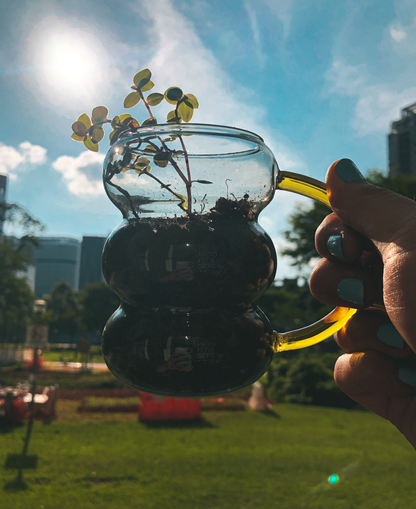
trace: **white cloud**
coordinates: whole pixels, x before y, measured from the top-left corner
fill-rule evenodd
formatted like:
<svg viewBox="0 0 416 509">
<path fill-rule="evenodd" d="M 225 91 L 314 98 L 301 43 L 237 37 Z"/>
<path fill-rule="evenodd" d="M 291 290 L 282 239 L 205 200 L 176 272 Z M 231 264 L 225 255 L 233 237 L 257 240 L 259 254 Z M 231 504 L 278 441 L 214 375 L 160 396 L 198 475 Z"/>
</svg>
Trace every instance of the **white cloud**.
<svg viewBox="0 0 416 509">
<path fill-rule="evenodd" d="M 416 53 L 416 23 L 414 1 L 409 10 L 404 5 L 400 5 L 403 9 L 400 19 L 392 19 L 381 31 L 383 37 L 372 46 L 367 44 L 362 47 L 363 41 L 347 37 L 349 25 L 345 22 L 341 30 L 344 34 L 341 43 L 335 43 L 333 49 L 334 55 L 332 63 L 325 77 L 329 85 L 328 89 L 330 93 L 351 98 L 348 104 L 354 103 L 350 123 L 355 130 L 358 136 L 385 133 L 390 130 L 390 123 L 399 117 L 401 108 L 416 101 L 416 69 L 413 64 Z M 356 15 L 361 11 L 357 8 Z M 351 17 L 350 23 L 354 22 Z"/>
<path fill-rule="evenodd" d="M 244 5 L 246 11 L 249 18 L 253 36 L 254 43 L 256 50 L 258 58 L 259 65 L 262 70 L 266 64 L 267 58 L 263 50 L 261 39 L 261 34 L 257 18 L 256 12 L 251 5 L 247 0 L 245 0 Z"/>
<path fill-rule="evenodd" d="M 391 122 L 400 117 L 400 110 L 405 106 L 415 101 L 416 95 L 416 87 L 412 87 L 399 92 L 397 92 L 387 85 L 380 85 L 378 86 L 367 86 L 359 96 L 355 110 L 355 114 L 351 124 L 356 130 L 359 135 L 365 135 L 388 130 Z"/>
<path fill-rule="evenodd" d="M 386 82 L 378 84 L 370 84 L 377 79 L 371 77 L 364 65 L 353 66 L 341 59 L 335 59 L 330 70 L 326 73 L 326 79 L 331 83 L 330 92 L 352 97 L 357 101 L 351 121 L 351 125 L 360 137 L 380 132 L 385 132 L 389 130 L 390 122 L 399 117 L 401 108 L 415 101 L 416 95 L 416 87 L 402 87 L 398 84 L 391 84 Z"/>
<path fill-rule="evenodd" d="M 350 65 L 341 59 L 335 59 L 332 63 L 331 67 L 326 74 L 326 78 L 332 85 L 329 91 L 351 96 L 358 95 L 363 88 L 366 80 L 365 73 L 366 73 L 365 66 L 361 65 L 357 66 Z"/>
<path fill-rule="evenodd" d="M 287 148 L 291 144 L 281 133 L 269 128 L 266 120 L 267 108 L 257 105 L 255 92 L 234 81 L 221 67 L 211 51 L 207 49 L 197 35 L 192 22 L 177 11 L 170 0 L 155 0 L 151 3 L 141 0 L 137 9 L 140 14 L 146 13 L 149 20 L 149 37 L 153 38 L 151 42 L 156 51 L 148 66 L 152 71 L 158 91 L 173 85 L 179 86 L 186 92 L 196 94 L 201 107 L 195 112 L 193 122 L 234 126 L 253 131 L 262 136 L 275 154 L 281 153 L 290 166 L 300 170 L 306 165 Z M 167 30 L 165 26 L 175 26 L 175 37 Z"/>
<path fill-rule="evenodd" d="M 33 145 L 27 141 L 20 143 L 19 147 L 24 158 L 31 164 L 42 164 L 46 162 L 46 157 L 47 149 L 44 148 L 38 145 Z"/>
<path fill-rule="evenodd" d="M 95 196 L 104 194 L 103 184 L 101 179 L 102 167 L 105 155 L 87 151 L 82 153 L 78 157 L 62 156 L 55 160 L 52 165 L 53 169 L 62 174 L 64 180 L 70 192 L 75 195 L 84 197 Z"/>
<path fill-rule="evenodd" d="M 416 12 L 411 16 L 409 16 L 405 24 L 397 20 L 393 20 L 386 28 L 384 32 L 384 37 L 381 46 L 385 52 L 389 52 L 396 56 L 396 58 L 403 58 L 408 59 L 416 54 Z M 408 60 L 406 64 L 411 64 Z"/>
<path fill-rule="evenodd" d="M 29 165 L 37 165 L 45 163 L 47 150 L 39 145 L 33 145 L 28 140 L 19 144 L 18 148 L 6 145 L 0 142 L 0 173 L 7 174 L 11 180 L 15 180 L 17 177 L 17 172 L 23 171 L 28 169 Z"/>
<path fill-rule="evenodd" d="M 403 40 L 407 35 L 406 31 L 402 30 L 396 30 L 396 29 L 392 27 L 390 30 L 390 34 L 392 38 L 393 39 L 397 42 L 399 42 Z"/>
<path fill-rule="evenodd" d="M 291 12 L 293 0 L 278 0 L 280 1 L 272 0 L 264 0 L 264 3 L 271 9 L 281 22 L 283 26 L 283 39 L 286 39 L 290 33 L 292 18 Z"/>
</svg>

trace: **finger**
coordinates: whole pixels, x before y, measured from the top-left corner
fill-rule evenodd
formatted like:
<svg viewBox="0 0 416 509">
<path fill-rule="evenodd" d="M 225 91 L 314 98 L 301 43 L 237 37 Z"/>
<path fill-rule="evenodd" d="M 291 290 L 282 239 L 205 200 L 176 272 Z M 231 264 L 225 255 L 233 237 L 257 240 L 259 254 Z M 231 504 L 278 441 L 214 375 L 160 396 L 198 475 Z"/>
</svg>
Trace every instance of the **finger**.
<svg viewBox="0 0 416 509">
<path fill-rule="evenodd" d="M 341 330 L 336 333 L 334 337 L 340 348 L 347 353 L 351 353 L 372 350 L 378 351 L 390 356 L 399 358 L 411 355 L 412 351 L 384 312 L 369 310 L 363 310 L 356 313 Z"/>
<path fill-rule="evenodd" d="M 356 166 L 349 159 L 342 159 L 332 164 L 327 173 L 327 189 L 332 208 L 340 219 L 359 233 L 372 240 L 382 257 L 384 266 L 383 282 L 384 304 L 392 322 L 406 341 L 416 352 L 416 314 L 410 311 L 412 303 L 416 302 L 416 237 L 415 233 L 416 217 L 416 205 L 414 201 L 392 192 L 366 183 Z"/>
<path fill-rule="evenodd" d="M 321 256 L 346 263 L 358 262 L 364 250 L 374 249 L 374 246 L 365 238 L 343 222 L 333 213 L 326 217 L 316 231 L 315 238 L 316 249 Z"/>
<path fill-rule="evenodd" d="M 416 372 L 400 365 L 401 360 L 397 360 L 372 350 L 366 352 L 345 354 L 339 358 L 335 366 L 334 378 L 338 386 L 350 397 L 365 407 L 382 417 L 391 421 L 405 436 L 414 447 L 416 446 Z"/>
<path fill-rule="evenodd" d="M 309 283 L 311 293 L 314 297 L 322 302 L 336 306 L 351 307 L 362 309 L 368 307 L 381 298 L 381 292 L 378 287 L 379 285 L 370 272 L 360 267 L 353 265 L 349 265 L 322 259 L 317 263 L 312 272 Z"/>
</svg>

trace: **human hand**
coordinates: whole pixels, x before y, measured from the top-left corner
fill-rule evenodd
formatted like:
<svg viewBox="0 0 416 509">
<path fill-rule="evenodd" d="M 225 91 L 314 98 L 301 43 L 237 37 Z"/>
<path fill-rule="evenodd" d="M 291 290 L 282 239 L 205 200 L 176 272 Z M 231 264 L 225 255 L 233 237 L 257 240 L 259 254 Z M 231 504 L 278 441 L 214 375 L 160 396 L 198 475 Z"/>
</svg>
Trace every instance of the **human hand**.
<svg viewBox="0 0 416 509">
<path fill-rule="evenodd" d="M 416 202 L 392 192 L 369 185 L 351 160 L 343 159 L 331 164 L 327 174 L 327 190 L 333 213 L 326 218 L 317 230 L 315 238 L 317 250 L 323 258 L 313 270 L 310 281 L 311 292 L 319 300 L 332 305 L 352 307 L 359 310 L 335 336 L 335 340 L 346 353 L 337 360 L 334 373 L 335 381 L 344 392 L 357 402 L 393 423 L 416 449 Z M 376 303 L 384 304 L 386 312 L 367 308 Z"/>
</svg>

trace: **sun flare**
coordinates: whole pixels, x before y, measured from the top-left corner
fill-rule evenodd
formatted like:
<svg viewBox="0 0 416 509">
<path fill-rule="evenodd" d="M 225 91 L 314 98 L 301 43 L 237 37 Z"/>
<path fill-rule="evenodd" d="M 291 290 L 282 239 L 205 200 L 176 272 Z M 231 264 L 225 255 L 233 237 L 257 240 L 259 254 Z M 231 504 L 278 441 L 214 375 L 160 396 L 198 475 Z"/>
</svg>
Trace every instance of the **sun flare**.
<svg viewBox="0 0 416 509">
<path fill-rule="evenodd" d="M 57 67 L 61 75 L 69 79 L 79 80 L 84 73 L 85 67 L 83 58 L 77 53 L 73 52 L 62 52 L 57 59 Z"/>
</svg>

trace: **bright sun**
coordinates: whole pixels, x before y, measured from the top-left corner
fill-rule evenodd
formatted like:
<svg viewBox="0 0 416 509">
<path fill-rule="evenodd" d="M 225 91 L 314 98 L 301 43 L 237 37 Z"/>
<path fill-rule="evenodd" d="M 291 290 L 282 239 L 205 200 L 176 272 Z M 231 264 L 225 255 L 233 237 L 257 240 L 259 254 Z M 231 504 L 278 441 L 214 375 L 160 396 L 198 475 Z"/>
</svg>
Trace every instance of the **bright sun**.
<svg viewBox="0 0 416 509">
<path fill-rule="evenodd" d="M 57 66 L 60 73 L 66 78 L 74 80 L 79 80 L 82 76 L 85 70 L 84 61 L 82 57 L 78 54 L 73 52 L 62 52 L 58 57 L 57 62 Z"/>
</svg>

